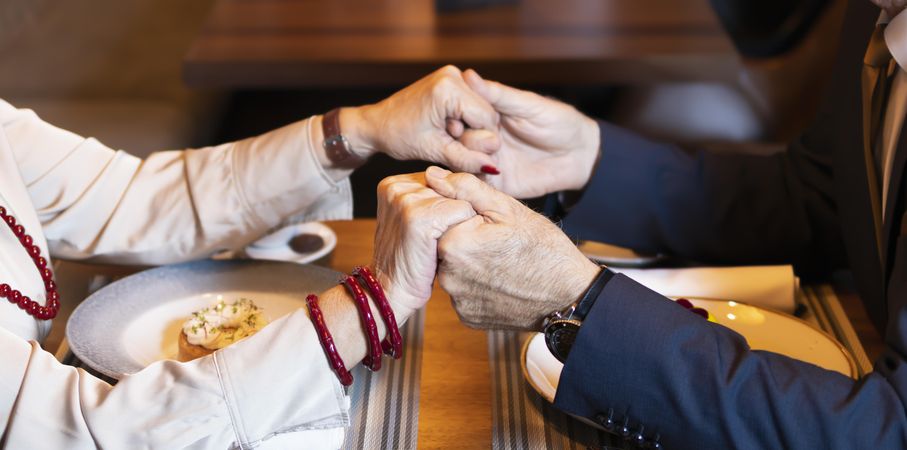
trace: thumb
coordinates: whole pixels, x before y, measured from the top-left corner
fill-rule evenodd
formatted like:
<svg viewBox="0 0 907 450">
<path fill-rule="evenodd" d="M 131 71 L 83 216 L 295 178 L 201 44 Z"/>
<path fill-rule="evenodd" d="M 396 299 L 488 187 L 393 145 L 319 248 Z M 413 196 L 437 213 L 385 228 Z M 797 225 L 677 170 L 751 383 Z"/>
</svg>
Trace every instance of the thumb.
<svg viewBox="0 0 907 450">
<path fill-rule="evenodd" d="M 441 162 L 455 170 L 472 173 L 476 173 L 481 172 L 483 167 L 496 167 L 494 159 L 485 152 L 473 150 L 465 146 L 460 142 L 455 140 L 451 140 L 441 148 Z"/>
<path fill-rule="evenodd" d="M 508 196 L 468 173 L 454 173 L 432 165 L 425 171 L 428 186 L 439 194 L 449 198 L 466 201 L 471 204 L 474 210 L 481 215 L 486 215 L 493 212 L 502 213 L 508 210 L 513 200 Z"/>
<path fill-rule="evenodd" d="M 463 77 L 467 85 L 480 96 L 493 106 L 499 113 L 510 116 L 525 116 L 538 102 L 544 98 L 532 92 L 518 89 L 493 81 L 483 79 L 474 69 L 469 69 L 463 73 Z"/>
<path fill-rule="evenodd" d="M 501 148 L 501 143 L 498 134 L 487 130 L 478 129 L 464 129 L 457 140 L 469 149 L 490 154 L 494 153 Z"/>
</svg>

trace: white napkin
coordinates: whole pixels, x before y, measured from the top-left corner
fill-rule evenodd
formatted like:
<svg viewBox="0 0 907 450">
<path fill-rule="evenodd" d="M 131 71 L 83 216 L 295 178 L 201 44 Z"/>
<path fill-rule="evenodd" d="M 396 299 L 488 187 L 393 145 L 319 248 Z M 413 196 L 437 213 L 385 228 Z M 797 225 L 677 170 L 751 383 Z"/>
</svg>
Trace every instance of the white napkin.
<svg viewBox="0 0 907 450">
<path fill-rule="evenodd" d="M 668 269 L 632 269 L 610 268 L 615 272 L 622 273 L 654 291 L 669 297 L 688 297 L 730 300 L 793 314 L 795 307 L 795 293 L 799 286 L 799 280 L 794 275 L 791 265 L 780 266 L 758 266 Z"/>
</svg>

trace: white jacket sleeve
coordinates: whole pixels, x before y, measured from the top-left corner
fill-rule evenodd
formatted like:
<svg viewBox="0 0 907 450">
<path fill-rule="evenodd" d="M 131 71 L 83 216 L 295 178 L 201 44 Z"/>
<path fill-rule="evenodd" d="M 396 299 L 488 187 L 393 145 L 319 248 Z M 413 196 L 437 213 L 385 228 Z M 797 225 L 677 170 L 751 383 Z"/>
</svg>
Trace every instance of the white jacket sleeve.
<svg viewBox="0 0 907 450">
<path fill-rule="evenodd" d="M 62 365 L 35 343 L 30 343 L 0 328 L 0 447 L 10 448 L 49 449 L 108 448 L 115 449 L 185 448 L 215 449 L 264 447 L 305 448 L 339 448 L 343 438 L 343 427 L 349 423 L 349 401 L 328 365 L 308 316 L 301 310 L 274 322 L 255 335 L 211 355 L 188 363 L 161 361 L 111 386 L 79 369 Z"/>
<path fill-rule="evenodd" d="M 323 171 L 312 148 L 309 119 L 252 139 L 205 149 L 155 153 L 144 161 L 42 122 L 34 113 L 0 103 L 0 203 L 17 217 L 44 252 L 69 258 L 148 264 L 173 262 L 204 256 L 222 248 L 237 248 L 285 220 L 343 219 L 352 216 L 349 182 L 334 183 Z M 188 363 L 158 362 L 112 387 L 83 371 L 62 365 L 35 343 L 47 330 L 48 322 L 35 320 L 7 301 L 0 301 L 0 448 L 228 448 L 232 447 L 339 448 L 348 418 L 348 399 L 330 369 L 306 314 L 301 310 L 269 325 L 259 333 L 213 355 Z M 12 231 L 0 226 L 0 282 L 8 283 L 42 304 L 45 300 L 43 280 Z"/>
<path fill-rule="evenodd" d="M 158 152 L 143 160 L 122 151 L 115 151 L 90 138 L 84 138 L 46 123 L 29 110 L 18 110 L 0 100 L 0 121 L 29 195 L 43 227 L 52 255 L 69 259 L 86 259 L 135 264 L 162 264 L 208 256 L 218 250 L 243 246 L 290 217 L 295 221 L 347 219 L 353 214 L 349 181 L 334 182 L 324 171 L 313 151 L 310 129 L 312 120 L 305 120 L 254 138 L 202 149 Z"/>
</svg>

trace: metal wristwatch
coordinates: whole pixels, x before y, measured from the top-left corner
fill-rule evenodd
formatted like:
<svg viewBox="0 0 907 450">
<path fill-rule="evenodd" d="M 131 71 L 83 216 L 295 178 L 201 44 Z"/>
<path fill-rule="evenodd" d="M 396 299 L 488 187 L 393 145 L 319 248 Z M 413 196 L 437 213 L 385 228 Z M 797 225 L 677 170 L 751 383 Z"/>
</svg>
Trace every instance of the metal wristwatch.
<svg viewBox="0 0 907 450">
<path fill-rule="evenodd" d="M 554 312 L 544 319 L 543 330 L 546 344 L 550 352 L 560 361 L 564 364 L 572 348 L 583 321 L 591 309 L 604 287 L 615 273 L 603 266 L 601 270 L 581 299 L 564 310 Z"/>
</svg>

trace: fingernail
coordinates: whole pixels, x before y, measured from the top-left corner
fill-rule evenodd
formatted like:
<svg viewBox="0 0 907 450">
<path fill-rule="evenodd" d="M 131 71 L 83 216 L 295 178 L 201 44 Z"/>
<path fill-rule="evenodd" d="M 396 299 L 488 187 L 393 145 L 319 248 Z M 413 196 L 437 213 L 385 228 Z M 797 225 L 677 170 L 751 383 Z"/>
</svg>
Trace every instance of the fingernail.
<svg viewBox="0 0 907 450">
<path fill-rule="evenodd" d="M 491 165 L 483 165 L 480 169 L 483 173 L 491 175 L 499 175 L 500 171 L 495 167 Z"/>
<path fill-rule="evenodd" d="M 427 168 L 426 173 L 427 176 L 435 178 L 440 179 L 444 178 L 449 172 L 439 167 L 435 166 L 431 166 Z"/>
</svg>

